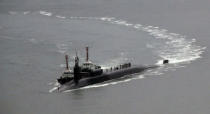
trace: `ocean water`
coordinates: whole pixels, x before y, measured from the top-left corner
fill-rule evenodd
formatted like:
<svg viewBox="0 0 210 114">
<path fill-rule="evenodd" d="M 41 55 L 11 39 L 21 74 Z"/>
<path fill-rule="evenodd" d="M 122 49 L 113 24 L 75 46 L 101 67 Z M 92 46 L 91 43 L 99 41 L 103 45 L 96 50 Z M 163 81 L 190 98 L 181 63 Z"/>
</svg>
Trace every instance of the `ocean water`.
<svg viewBox="0 0 210 114">
<path fill-rule="evenodd" d="M 12 0 L 9 1 L 3 0 L 0 3 L 0 69 L 1 73 L 0 78 L 0 113 L 17 114 L 35 114 L 39 113 L 60 114 L 119 114 L 137 113 L 144 114 L 208 114 L 210 105 L 209 76 L 209 53 L 208 49 L 209 43 L 210 16 L 208 15 L 210 2 L 207 0 L 198 1 L 192 0 L 179 1 L 163 0 L 142 0 L 138 1 L 134 0 L 129 1 L 123 0 L 91 0 L 87 1 L 83 0 L 63 0 L 59 1 L 49 0 L 22 0 L 18 1 Z M 85 47 L 90 46 L 90 60 L 95 63 L 101 65 L 105 68 L 127 62 L 146 65 L 161 64 L 162 59 L 170 59 L 170 64 L 138 74 L 123 78 L 85 87 L 77 90 L 67 90 L 63 92 L 57 92 L 57 87 L 56 78 L 59 77 L 64 69 L 64 54 L 70 54 L 70 66 L 74 65 L 75 50 L 77 50 L 81 61 L 85 61 Z"/>
</svg>

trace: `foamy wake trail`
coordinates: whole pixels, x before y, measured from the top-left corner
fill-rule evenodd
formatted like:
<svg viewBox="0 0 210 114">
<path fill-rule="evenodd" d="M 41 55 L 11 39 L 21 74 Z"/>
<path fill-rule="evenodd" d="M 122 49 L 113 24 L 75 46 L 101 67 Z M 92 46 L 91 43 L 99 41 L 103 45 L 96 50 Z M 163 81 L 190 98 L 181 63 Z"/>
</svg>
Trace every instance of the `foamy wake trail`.
<svg viewBox="0 0 210 114">
<path fill-rule="evenodd" d="M 52 13 L 51 12 L 43 11 L 38 12 L 42 15 L 48 16 L 52 16 Z"/>
<path fill-rule="evenodd" d="M 47 85 L 53 85 L 54 87 L 48 91 L 51 93 L 57 90 L 58 90 L 58 89 L 60 86 L 61 85 L 57 82 L 51 82 Z"/>
<path fill-rule="evenodd" d="M 55 87 L 54 87 L 48 91 L 50 92 L 48 93 L 51 93 L 59 89 L 58 88 L 56 85 Z"/>
<path fill-rule="evenodd" d="M 113 17 L 67 17 L 59 15 L 55 15 L 56 18 L 71 20 L 88 20 L 103 21 L 103 22 L 131 28 L 137 30 L 146 32 L 150 35 L 157 40 L 161 40 L 164 41 L 163 43 L 158 45 L 148 44 L 147 45 L 148 48 L 152 48 L 156 49 L 154 50 L 161 59 L 156 61 L 158 62 L 155 64 L 161 64 L 163 59 L 168 59 L 173 66 L 166 68 L 161 67 L 161 68 L 155 71 L 152 71 L 143 75 L 162 75 L 161 71 L 166 71 L 170 69 L 173 69 L 171 70 L 181 67 L 183 67 L 176 64 L 179 63 L 189 63 L 199 58 L 201 58 L 201 54 L 204 52 L 205 48 L 197 45 L 195 45 L 196 39 L 186 39 L 186 37 L 182 35 L 175 33 L 171 33 L 167 31 L 169 30 L 158 28 L 160 27 L 149 26 L 145 26 L 141 24 L 137 24 L 131 23 L 121 19 L 117 19 Z M 137 79 L 141 79 L 142 77 L 140 76 L 141 78 L 137 77 L 114 82 L 111 82 L 100 84 L 89 86 L 80 89 L 94 88 L 97 87 L 101 87 L 109 85 L 113 85 L 118 83 L 132 81 L 130 80 Z M 67 50 L 68 45 L 62 44 L 61 44 L 57 46 L 59 48 L 61 53 L 65 53 Z M 53 16 L 53 13 L 45 11 L 38 12 L 42 15 L 49 16 Z M 108 68 L 113 65 L 111 64 L 106 64 L 102 66 L 104 69 Z M 110 63 L 116 64 L 115 65 L 121 61 L 119 58 L 118 60 L 114 60 Z M 65 92 L 69 92 L 71 90 L 69 90 Z"/>
<path fill-rule="evenodd" d="M 161 29 L 158 27 L 148 26 L 144 26 L 140 24 L 133 24 L 128 22 L 124 20 L 119 20 L 112 17 L 101 17 L 100 20 L 112 23 L 113 24 L 121 25 L 134 28 L 135 29 L 147 32 L 155 38 L 158 39 L 163 39 L 165 40 L 164 44 L 152 48 L 156 48 L 157 52 L 156 53 L 162 58 L 161 60 L 158 60 L 158 63 L 162 62 L 162 60 L 163 59 L 166 59 L 170 60 L 170 63 L 178 63 L 187 62 L 195 60 L 199 58 L 201 58 L 201 54 L 202 54 L 205 48 L 205 47 L 198 46 L 193 43 L 196 42 L 196 39 L 186 39 L 186 37 L 179 34 L 174 33 L 170 33 L 166 30 L 165 29 Z"/>
<path fill-rule="evenodd" d="M 163 29 L 158 28 L 160 27 L 149 26 L 145 26 L 141 24 L 134 24 L 121 19 L 117 19 L 113 17 L 70 17 L 68 18 L 64 16 L 59 16 L 57 15 L 56 17 L 64 19 L 83 20 L 94 20 L 106 22 L 113 24 L 119 25 L 132 28 L 140 31 L 144 31 L 148 33 L 150 35 L 157 39 L 164 40 L 165 40 L 164 44 L 153 47 L 151 48 L 156 48 L 156 52 L 159 57 L 163 59 L 157 60 L 157 64 L 158 64 L 164 59 L 169 59 L 170 61 L 170 63 L 177 63 L 188 62 L 201 58 L 201 55 L 206 47 L 203 47 L 195 45 L 196 39 L 186 39 L 186 37 L 182 35 L 175 33 L 171 33 L 167 31 L 169 30 Z"/>
</svg>

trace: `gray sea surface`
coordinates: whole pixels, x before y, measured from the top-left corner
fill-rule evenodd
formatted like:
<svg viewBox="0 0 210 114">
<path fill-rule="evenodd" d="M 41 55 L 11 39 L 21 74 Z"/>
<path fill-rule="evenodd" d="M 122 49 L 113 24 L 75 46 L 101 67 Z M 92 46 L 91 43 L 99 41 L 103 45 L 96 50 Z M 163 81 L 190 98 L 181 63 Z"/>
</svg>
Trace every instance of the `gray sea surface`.
<svg viewBox="0 0 210 114">
<path fill-rule="evenodd" d="M 0 113 L 3 114 L 210 114 L 210 86 L 209 67 L 210 61 L 209 57 L 210 33 L 210 1 L 208 0 L 112 0 L 9 0 L 0 0 L 0 73 Z M 70 67 L 74 65 L 75 48 L 78 52 L 81 62 L 85 62 L 85 47 L 90 46 L 90 60 L 104 68 L 108 68 L 126 62 L 130 62 L 137 65 L 139 64 L 146 65 L 160 64 L 163 59 L 169 59 L 171 64 L 137 74 L 124 78 L 89 86 L 79 89 L 71 91 L 57 92 L 57 87 L 56 78 L 59 77 L 64 70 L 64 54 L 70 55 Z"/>
</svg>

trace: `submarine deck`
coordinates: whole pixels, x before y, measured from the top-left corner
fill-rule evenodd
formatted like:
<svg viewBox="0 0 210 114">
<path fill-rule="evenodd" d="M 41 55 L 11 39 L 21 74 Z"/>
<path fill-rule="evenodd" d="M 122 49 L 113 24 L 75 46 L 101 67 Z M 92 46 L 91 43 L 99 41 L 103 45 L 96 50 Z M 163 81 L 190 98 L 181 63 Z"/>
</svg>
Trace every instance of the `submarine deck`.
<svg viewBox="0 0 210 114">
<path fill-rule="evenodd" d="M 102 74 L 98 76 L 92 77 L 84 78 L 80 80 L 79 79 L 79 83 L 74 83 L 74 81 L 71 81 L 63 85 L 59 88 L 59 91 L 63 91 L 68 90 L 75 89 L 95 84 L 100 83 L 111 80 L 123 77 L 127 75 L 129 75 L 142 72 L 148 69 L 159 67 L 155 65 L 149 66 L 137 65 L 139 66 L 132 66 L 124 69 L 114 70 L 109 72 L 105 72 Z"/>
</svg>

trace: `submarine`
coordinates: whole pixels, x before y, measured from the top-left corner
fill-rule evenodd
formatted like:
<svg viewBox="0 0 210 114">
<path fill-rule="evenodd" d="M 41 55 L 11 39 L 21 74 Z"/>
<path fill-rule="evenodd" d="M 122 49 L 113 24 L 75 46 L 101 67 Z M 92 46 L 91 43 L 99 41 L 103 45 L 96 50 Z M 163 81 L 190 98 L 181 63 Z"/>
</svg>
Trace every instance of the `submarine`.
<svg viewBox="0 0 210 114">
<path fill-rule="evenodd" d="M 108 69 L 102 69 L 101 66 L 93 64 L 93 63 L 89 61 L 89 56 L 88 47 L 86 47 L 86 61 L 80 65 L 79 62 L 79 58 L 76 52 L 75 63 L 74 67 L 70 70 L 68 62 L 68 55 L 65 55 L 65 57 L 66 65 L 65 70 L 59 78 L 57 78 L 57 82 L 61 85 L 58 87 L 58 91 L 60 91 L 76 89 L 90 85 L 100 83 L 111 80 L 116 79 L 123 77 L 127 75 L 131 75 L 136 73 L 140 73 L 146 70 L 156 68 L 160 66 L 156 65 L 133 65 L 130 63 L 126 63 L 115 66 Z M 163 60 L 163 64 L 168 64 L 169 62 L 169 60 Z"/>
</svg>

